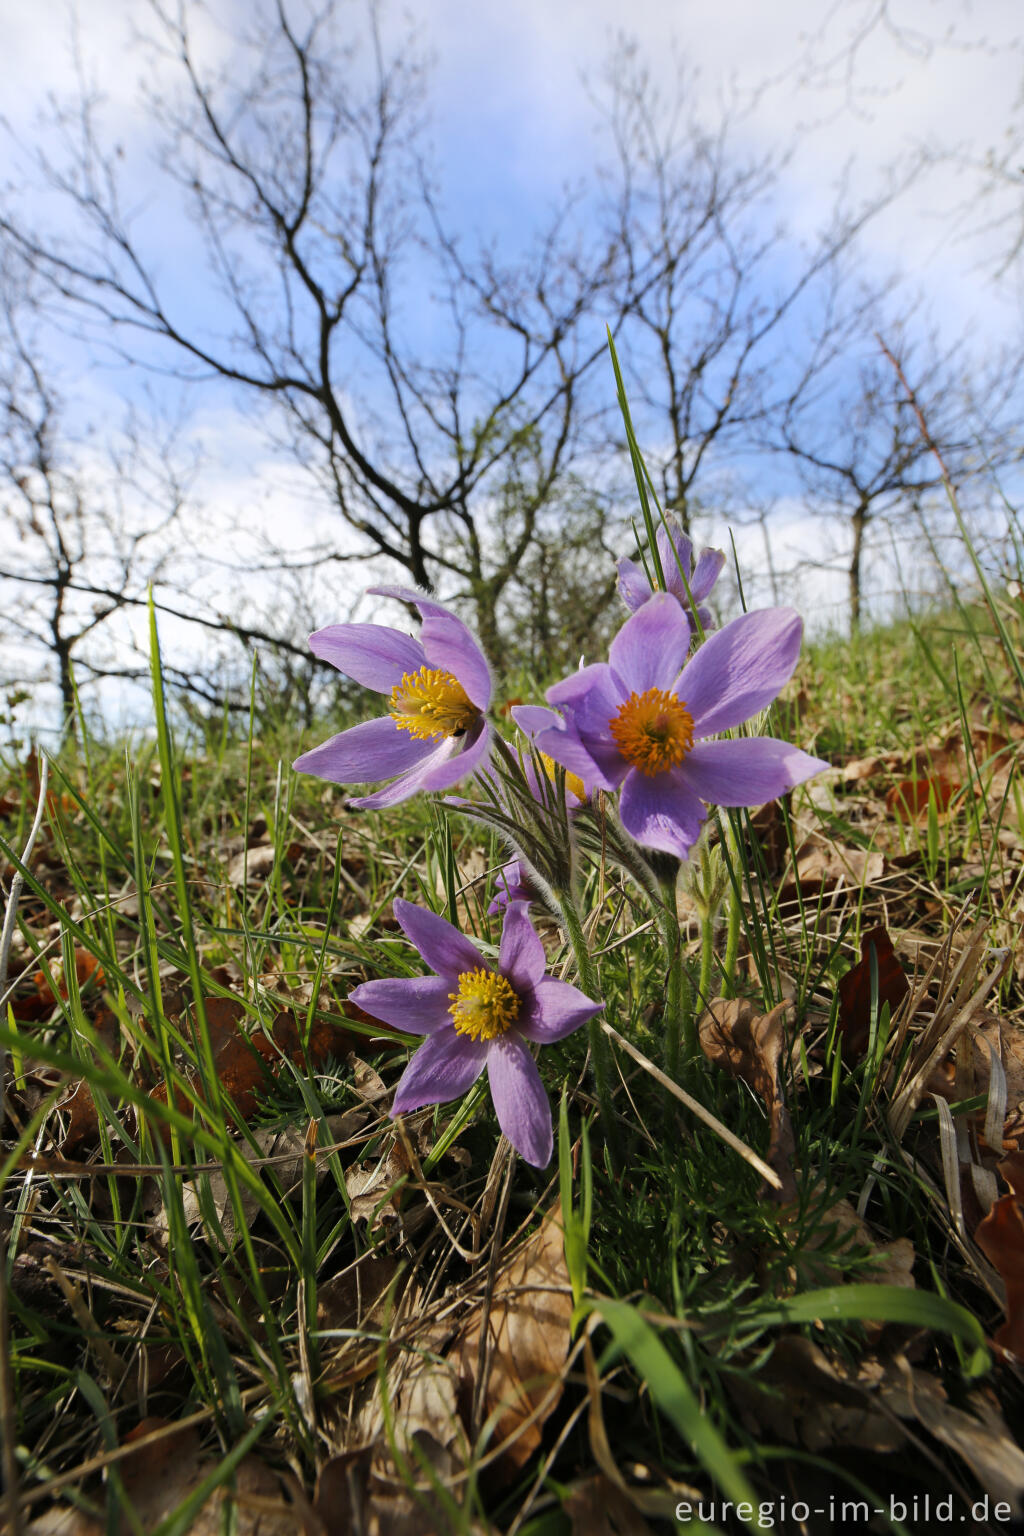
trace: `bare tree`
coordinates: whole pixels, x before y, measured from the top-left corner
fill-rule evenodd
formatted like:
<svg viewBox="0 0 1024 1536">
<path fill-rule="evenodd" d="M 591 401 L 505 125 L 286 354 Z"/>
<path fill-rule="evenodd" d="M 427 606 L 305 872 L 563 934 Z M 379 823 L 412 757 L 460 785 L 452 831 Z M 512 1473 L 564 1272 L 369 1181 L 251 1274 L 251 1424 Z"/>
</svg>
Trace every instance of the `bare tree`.
<svg viewBox="0 0 1024 1536">
<path fill-rule="evenodd" d="M 773 152 L 743 157 L 733 149 L 734 126 L 726 116 L 710 130 L 690 107 L 694 81 L 681 69 L 671 95 L 660 93 L 633 49 L 623 45 L 609 68 L 603 102 L 614 148 L 614 162 L 605 175 L 607 216 L 616 247 L 615 298 L 618 310 L 629 317 L 618 345 L 634 415 L 650 449 L 648 459 L 664 509 L 674 512 L 688 535 L 702 503 L 722 511 L 741 465 L 794 395 L 811 394 L 819 368 L 849 339 L 849 325 L 838 325 L 835 294 L 857 234 L 895 191 L 892 187 L 855 214 L 836 214 L 809 247 L 802 247 L 779 222 L 777 206 L 784 161 Z M 803 320 L 813 306 L 824 329 L 810 336 Z"/>
<path fill-rule="evenodd" d="M 876 525 L 919 526 L 939 499 L 943 476 L 933 448 L 938 448 L 961 493 L 1013 458 L 1020 449 L 1013 404 L 1020 373 L 1012 357 L 980 368 L 963 343 L 944 350 L 934 334 L 922 333 L 909 316 L 899 322 L 877 315 L 877 323 L 892 356 L 913 384 L 931 436 L 926 438 L 891 359 L 883 353 L 879 334 L 864 335 L 856 367 L 849 351 L 838 355 L 817 374 L 815 389 L 797 393 L 779 422 L 776 447 L 796 465 L 808 507 L 846 525 L 848 536 L 844 555 L 851 627 L 858 628 L 864 615 L 865 569 L 871 533 Z"/>
<path fill-rule="evenodd" d="M 101 492 L 69 445 L 56 391 L 43 372 L 31 334 L 32 305 L 9 269 L 0 288 L 0 508 L 4 517 L 5 546 L 0 574 L 4 596 L 0 632 L 19 683 L 34 681 L 35 657 L 50 656 L 64 724 L 73 720 L 75 703 L 74 663 L 93 673 L 105 648 L 101 636 L 112 618 L 145 597 L 146 584 L 160 575 L 162 538 L 181 511 L 185 488 L 168 453 L 161 456 L 163 499 L 147 518 L 138 506 L 129 515 L 124 502 L 130 487 L 141 500 L 146 490 L 141 439 L 129 431 Z"/>
<path fill-rule="evenodd" d="M 98 441 L 71 431 L 66 407 L 42 359 L 38 299 L 19 264 L 6 250 L 0 272 L 0 677 L 4 686 L 21 688 L 51 681 L 58 695 L 61 724 L 74 723 L 76 684 L 148 682 L 149 658 L 135 643 L 132 615 L 143 616 L 151 598 L 165 619 L 181 621 L 203 638 L 186 664 L 166 668 L 169 683 L 208 709 L 248 708 L 249 654 L 254 643 L 263 650 L 265 686 L 299 713 L 311 714 L 315 676 L 327 672 L 310 654 L 304 636 L 314 626 L 302 579 L 309 569 L 321 569 L 330 556 L 315 550 L 307 561 L 284 562 L 275 550 L 271 568 L 277 589 L 291 592 L 272 626 L 255 603 L 247 620 L 238 587 L 263 575 L 258 558 L 232 570 L 230 611 L 218 609 L 215 561 L 201 551 L 188 512 L 197 461 L 179 440 L 182 424 L 127 409 L 117 430 L 105 431 Z"/>
<path fill-rule="evenodd" d="M 101 147 L 98 104 L 85 92 L 74 116 L 63 117 L 67 160 L 39 162 L 38 170 L 71 206 L 77 234 L 31 233 L 10 202 L 0 225 L 58 302 L 89 323 L 97 341 L 184 377 L 225 381 L 265 407 L 271 424 L 315 475 L 341 517 L 337 551 L 388 557 L 414 583 L 472 601 L 484 646 L 497 654 L 499 601 L 535 536 L 538 514 L 577 452 L 577 395 L 582 378 L 604 351 L 604 326 L 595 314 L 608 263 L 579 254 L 564 211 L 532 249 L 512 263 L 486 251 L 468 256 L 446 228 L 441 198 L 421 160 L 422 74 L 409 50 L 386 51 L 373 7 L 361 49 L 342 41 L 350 12 L 327 0 L 312 9 L 276 0 L 255 7 L 248 32 L 220 73 L 206 67 L 193 38 L 189 0 L 165 9 L 153 0 L 159 67 L 175 71 L 178 95 L 153 95 L 148 114 L 161 133 L 162 190 L 186 211 L 202 241 L 202 258 L 189 273 L 188 295 L 167 274 L 144 218 L 126 212 L 117 147 Z M 537 477 L 500 549 L 487 536 L 490 505 L 523 438 L 530 440 Z"/>
</svg>

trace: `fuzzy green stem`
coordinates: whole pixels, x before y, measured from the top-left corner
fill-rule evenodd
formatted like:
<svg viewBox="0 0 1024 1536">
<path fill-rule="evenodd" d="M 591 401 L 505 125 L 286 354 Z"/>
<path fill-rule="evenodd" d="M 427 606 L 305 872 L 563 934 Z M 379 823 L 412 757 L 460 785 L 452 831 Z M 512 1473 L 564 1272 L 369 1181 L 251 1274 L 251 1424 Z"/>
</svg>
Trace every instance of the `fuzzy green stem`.
<svg viewBox="0 0 1024 1536">
<path fill-rule="evenodd" d="M 730 888 L 727 906 L 727 923 L 725 952 L 722 964 L 722 990 L 724 996 L 731 997 L 735 995 L 736 966 L 741 924 L 741 899 L 740 890 L 738 885 Z"/>
<path fill-rule="evenodd" d="M 710 913 L 703 918 L 702 927 L 701 965 L 698 989 L 698 1007 L 705 1008 L 710 998 L 711 981 L 714 958 L 714 934 L 715 916 Z"/>
<path fill-rule="evenodd" d="M 665 1057 L 668 1074 L 674 1079 L 679 1078 L 681 1054 L 684 1072 L 697 1053 L 695 1021 L 689 982 L 685 968 L 676 905 L 675 876 L 661 882 L 662 901 L 656 909 L 659 926 L 661 930 L 667 970 L 665 1025 Z"/>
<path fill-rule="evenodd" d="M 563 923 L 573 949 L 580 986 L 584 994 L 596 1002 L 600 996 L 600 982 L 596 965 L 590 952 L 577 906 L 571 892 L 560 891 L 556 893 Z M 599 1017 L 589 1020 L 589 1039 L 598 1105 L 607 1140 L 613 1141 L 613 1113 L 611 1101 L 611 1064 L 608 1040 L 601 1028 Z"/>
</svg>

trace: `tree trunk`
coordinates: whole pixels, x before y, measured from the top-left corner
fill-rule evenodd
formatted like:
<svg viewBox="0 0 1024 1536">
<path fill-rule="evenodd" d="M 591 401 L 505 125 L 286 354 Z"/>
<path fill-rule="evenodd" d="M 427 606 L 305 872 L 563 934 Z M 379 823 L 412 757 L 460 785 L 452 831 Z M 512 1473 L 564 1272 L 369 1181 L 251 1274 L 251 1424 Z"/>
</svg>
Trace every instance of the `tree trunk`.
<svg viewBox="0 0 1024 1536">
<path fill-rule="evenodd" d="M 861 627 L 862 607 L 862 564 L 866 529 L 869 519 L 869 513 L 866 504 L 862 502 L 857 507 L 852 516 L 853 542 L 848 573 L 851 633 L 858 633 Z"/>
</svg>

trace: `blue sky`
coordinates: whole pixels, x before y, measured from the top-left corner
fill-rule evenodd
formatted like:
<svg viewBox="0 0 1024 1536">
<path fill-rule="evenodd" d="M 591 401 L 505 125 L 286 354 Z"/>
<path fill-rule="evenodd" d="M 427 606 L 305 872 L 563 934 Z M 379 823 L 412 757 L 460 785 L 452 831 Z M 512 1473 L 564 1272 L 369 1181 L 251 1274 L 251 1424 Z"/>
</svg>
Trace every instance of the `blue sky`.
<svg viewBox="0 0 1024 1536">
<path fill-rule="evenodd" d="M 1009 0 L 892 0 L 882 21 L 878 0 L 786 0 L 782 7 L 750 0 L 632 0 L 627 9 L 609 0 L 476 0 L 415 0 L 382 8 L 385 37 L 403 35 L 410 17 L 428 59 L 428 132 L 447 205 L 466 237 L 511 246 L 588 173 L 607 148 L 590 98 L 617 37 L 627 30 L 660 86 L 671 95 L 684 60 L 694 107 L 709 121 L 733 112 L 737 150 L 773 148 L 791 155 L 779 187 L 777 216 L 807 237 L 820 227 L 844 175 L 857 196 L 871 196 L 899 160 L 923 146 L 981 157 L 1021 122 L 1022 47 L 1018 5 Z M 171 204 L 151 197 L 152 130 L 139 89 L 161 79 L 160 68 L 136 39 L 151 24 L 148 0 L 90 0 L 78 10 L 50 0 L 44 6 L 8 8 L 0 83 L 3 115 L 23 145 L 60 157 L 51 129 L 39 128 L 49 98 L 62 99 L 75 90 L 74 38 L 85 78 L 104 97 L 101 118 L 108 140 L 123 145 L 126 177 L 183 308 L 195 308 L 192 237 Z M 983 219 L 966 211 L 976 185 L 969 174 L 941 161 L 868 229 L 858 256 L 867 275 L 900 270 L 934 314 L 949 342 L 968 331 L 975 344 L 997 346 L 1020 328 L 1020 288 L 991 278 L 1007 236 L 990 222 L 1010 205 L 987 207 Z M 192 427 L 208 456 L 196 493 L 207 531 L 218 528 L 228 557 L 238 526 L 287 530 L 300 546 L 327 527 L 326 514 L 291 468 L 282 465 L 226 391 L 207 394 Z M 48 342 L 76 423 L 103 424 L 142 386 L 139 372 L 101 368 L 68 338 L 52 332 Z M 230 66 L 235 31 L 250 9 L 244 0 L 209 0 L 206 19 L 198 15 L 205 59 Z M 780 564 L 807 539 L 806 521 L 797 501 L 778 516 Z M 48 207 L 25 157 L 16 169 L 30 208 Z M 348 10 L 361 30 L 365 8 L 354 0 Z M 833 598 L 821 584 L 811 595 L 817 607 Z M 708 537 L 725 543 L 725 530 L 712 529 Z M 753 539 L 749 559 L 761 558 Z"/>
</svg>

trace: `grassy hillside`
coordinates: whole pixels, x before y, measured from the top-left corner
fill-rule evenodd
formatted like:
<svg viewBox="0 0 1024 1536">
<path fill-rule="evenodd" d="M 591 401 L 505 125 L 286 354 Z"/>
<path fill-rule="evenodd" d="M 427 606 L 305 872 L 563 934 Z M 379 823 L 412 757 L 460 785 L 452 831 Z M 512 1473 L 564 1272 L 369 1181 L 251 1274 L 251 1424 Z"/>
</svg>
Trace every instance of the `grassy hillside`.
<svg viewBox="0 0 1024 1536">
<path fill-rule="evenodd" d="M 6 763 L 0 804 L 5 889 L 20 881 L 4 1009 L 3 1238 L 7 1280 L 1 1408 L 8 1530 L 51 1532 L 503 1531 L 523 1536 L 678 1529 L 828 1530 L 843 1506 L 870 1529 L 926 1530 L 940 1499 L 971 1530 L 1004 1529 L 1024 1487 L 1019 1366 L 1024 1341 L 1024 805 L 1020 603 L 1000 594 L 994 601 L 807 648 L 766 729 L 828 760 L 832 768 L 762 810 L 713 813 L 703 850 L 684 866 L 667 915 L 610 856 L 600 804 L 582 816 L 584 938 L 613 1034 L 581 1028 L 539 1054 L 556 1125 L 554 1160 L 539 1170 L 511 1153 L 481 1080 L 463 1099 L 390 1119 L 391 1096 L 416 1041 L 348 1001 L 366 980 L 424 974 L 391 913 L 396 896 L 446 915 L 494 956 L 501 920 L 486 913 L 505 851 L 481 823 L 420 796 L 386 813 L 345 810 L 345 792 L 288 766 L 326 732 L 173 743 L 156 668 L 153 739 L 69 746 L 47 769 L 38 756 Z M 535 910 L 550 974 L 581 983 L 579 954 L 552 916 Z M 610 1052 L 606 1102 L 593 1078 L 593 1051 Z M 682 1053 L 665 1047 L 671 1009 L 682 1015 Z M 673 923 L 681 969 L 665 964 Z"/>
</svg>

